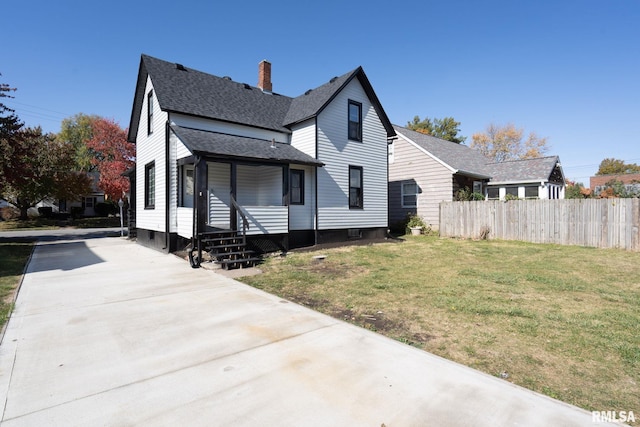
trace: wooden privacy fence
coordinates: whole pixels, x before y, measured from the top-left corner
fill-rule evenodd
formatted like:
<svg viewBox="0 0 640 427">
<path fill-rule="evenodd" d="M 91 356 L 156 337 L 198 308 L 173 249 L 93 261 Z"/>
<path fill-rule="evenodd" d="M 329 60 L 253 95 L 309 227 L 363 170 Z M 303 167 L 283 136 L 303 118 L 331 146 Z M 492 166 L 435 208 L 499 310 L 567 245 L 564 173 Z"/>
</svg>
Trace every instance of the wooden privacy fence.
<svg viewBox="0 0 640 427">
<path fill-rule="evenodd" d="M 447 237 L 482 238 L 526 241 L 536 243 L 549 243 L 588 246 L 603 248 L 617 248 L 635 251 L 640 251 L 640 198 L 631 199 L 587 199 L 541 200 L 446 202 L 440 203 L 440 236 Z"/>
</svg>

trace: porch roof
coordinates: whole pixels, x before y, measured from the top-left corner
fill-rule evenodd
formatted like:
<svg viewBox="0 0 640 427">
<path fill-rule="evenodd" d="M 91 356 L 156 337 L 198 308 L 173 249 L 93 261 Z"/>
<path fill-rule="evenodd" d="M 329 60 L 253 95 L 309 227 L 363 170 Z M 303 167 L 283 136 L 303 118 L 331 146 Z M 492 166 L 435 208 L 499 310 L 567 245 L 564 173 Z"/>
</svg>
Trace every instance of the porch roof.
<svg viewBox="0 0 640 427">
<path fill-rule="evenodd" d="M 172 125 L 171 128 L 181 141 L 192 153 L 230 159 L 258 161 L 286 164 L 300 164 L 316 166 L 325 166 L 322 162 L 285 143 L 272 142 L 267 140 L 239 136 L 188 128 Z"/>
</svg>

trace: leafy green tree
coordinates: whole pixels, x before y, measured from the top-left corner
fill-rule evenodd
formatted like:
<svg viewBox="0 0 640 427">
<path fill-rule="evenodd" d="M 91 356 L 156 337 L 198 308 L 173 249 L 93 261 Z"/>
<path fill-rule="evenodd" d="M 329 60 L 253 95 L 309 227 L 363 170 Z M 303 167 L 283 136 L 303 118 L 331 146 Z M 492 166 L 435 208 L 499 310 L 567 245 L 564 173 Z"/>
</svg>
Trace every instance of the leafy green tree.
<svg viewBox="0 0 640 427">
<path fill-rule="evenodd" d="M 630 184 L 625 184 L 621 181 L 616 179 L 612 179 L 606 183 L 600 190 L 597 194 L 598 197 L 603 198 L 631 198 L 640 197 L 640 182 L 635 182 L 635 181 Z"/>
<path fill-rule="evenodd" d="M 419 116 L 415 116 L 413 120 L 407 123 L 407 127 L 415 131 L 460 144 L 464 143 L 467 137 L 460 136 L 460 123 L 451 117 L 446 117 L 442 119 L 436 118 L 432 119 L 425 117 L 422 121 Z"/>
<path fill-rule="evenodd" d="M 96 170 L 96 166 L 92 159 L 96 156 L 86 144 L 93 138 L 93 123 L 101 118 L 96 115 L 88 115 L 79 113 L 71 117 L 64 119 L 61 124 L 61 130 L 56 137 L 59 141 L 72 144 L 75 150 L 75 160 L 79 171 L 91 172 Z"/>
<path fill-rule="evenodd" d="M 640 173 L 640 166 L 634 163 L 626 163 L 622 160 L 620 160 L 613 158 L 604 158 L 600 164 L 596 175 L 617 175 L 635 173 Z"/>
<path fill-rule="evenodd" d="M 565 199 L 580 199 L 593 197 L 590 189 L 584 187 L 583 183 L 577 182 L 568 181 L 565 190 Z"/>
<path fill-rule="evenodd" d="M 75 151 L 74 146 L 56 140 L 54 134 L 43 134 L 41 128 L 22 128 L 7 137 L 0 138 L 0 157 L 3 161 L 0 165 L 0 173 L 3 178 L 0 182 L 0 192 L 6 200 L 20 210 L 20 219 L 26 220 L 29 207 L 34 207 L 40 202 L 48 198 L 65 199 L 77 199 L 91 191 L 91 180 L 85 173 L 74 171 L 75 163 L 74 155 Z"/>
<path fill-rule="evenodd" d="M 524 130 L 521 128 L 517 128 L 512 124 L 508 124 L 504 126 L 499 126 L 492 123 L 486 128 L 485 132 L 479 132 L 472 135 L 472 141 L 469 147 L 477 149 L 483 153 L 486 157 L 496 162 L 542 157 L 548 150 L 547 137 L 538 137 L 533 131 L 524 139 Z"/>
</svg>

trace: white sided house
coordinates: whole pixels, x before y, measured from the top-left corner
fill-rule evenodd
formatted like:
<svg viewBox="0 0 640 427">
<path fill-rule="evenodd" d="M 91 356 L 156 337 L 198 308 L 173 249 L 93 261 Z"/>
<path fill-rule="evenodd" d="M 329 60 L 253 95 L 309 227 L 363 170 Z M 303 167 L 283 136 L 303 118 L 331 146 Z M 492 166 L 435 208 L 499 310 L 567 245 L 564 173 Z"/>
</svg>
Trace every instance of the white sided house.
<svg viewBox="0 0 640 427">
<path fill-rule="evenodd" d="M 140 64 L 128 139 L 137 145 L 135 192 L 137 239 L 141 244 L 166 251 L 181 250 L 189 245 L 194 266 L 198 266 L 203 250 L 210 251 L 224 265 L 240 265 L 247 248 L 257 252 L 279 250 L 337 241 L 384 236 L 387 226 L 387 142 L 395 133 L 364 72 L 360 67 L 298 97 L 292 98 L 272 92 L 271 64 L 263 60 L 259 65 L 257 87 L 143 55 Z"/>
<path fill-rule="evenodd" d="M 403 223 L 409 214 L 416 214 L 435 229 L 439 227 L 440 203 L 444 201 L 454 201 L 460 190 L 465 190 L 467 194 L 478 193 L 487 200 L 504 200 L 509 198 L 532 199 L 564 199 L 565 180 L 558 156 L 492 163 L 478 151 L 467 146 L 444 140 L 399 126 L 393 125 L 398 137 L 389 146 L 389 217 L 391 225 Z"/>
</svg>

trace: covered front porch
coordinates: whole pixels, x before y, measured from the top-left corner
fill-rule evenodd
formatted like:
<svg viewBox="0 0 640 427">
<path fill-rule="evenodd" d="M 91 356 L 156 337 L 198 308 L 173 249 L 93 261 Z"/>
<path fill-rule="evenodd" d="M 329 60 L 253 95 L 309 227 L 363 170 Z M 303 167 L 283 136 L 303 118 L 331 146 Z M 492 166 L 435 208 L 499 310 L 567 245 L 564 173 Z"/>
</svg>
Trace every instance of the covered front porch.
<svg viewBox="0 0 640 427">
<path fill-rule="evenodd" d="M 218 152 L 198 152 L 176 160 L 176 207 L 173 217 L 173 228 L 180 237 L 191 240 L 191 250 L 196 260 L 202 260 L 202 251 L 211 251 L 215 243 L 229 243 L 221 240 L 223 235 L 243 247 L 250 241 L 253 250 L 261 252 L 289 249 L 289 237 L 291 232 L 313 234 L 316 223 L 315 194 L 315 169 L 323 164 L 287 144 L 277 143 L 242 137 L 232 137 L 239 147 L 248 143 L 253 145 L 254 150 L 245 146 L 243 151 L 254 156 L 241 158 Z M 195 145 L 194 138 L 221 138 L 219 133 L 180 129 L 176 134 L 187 147 Z"/>
</svg>

